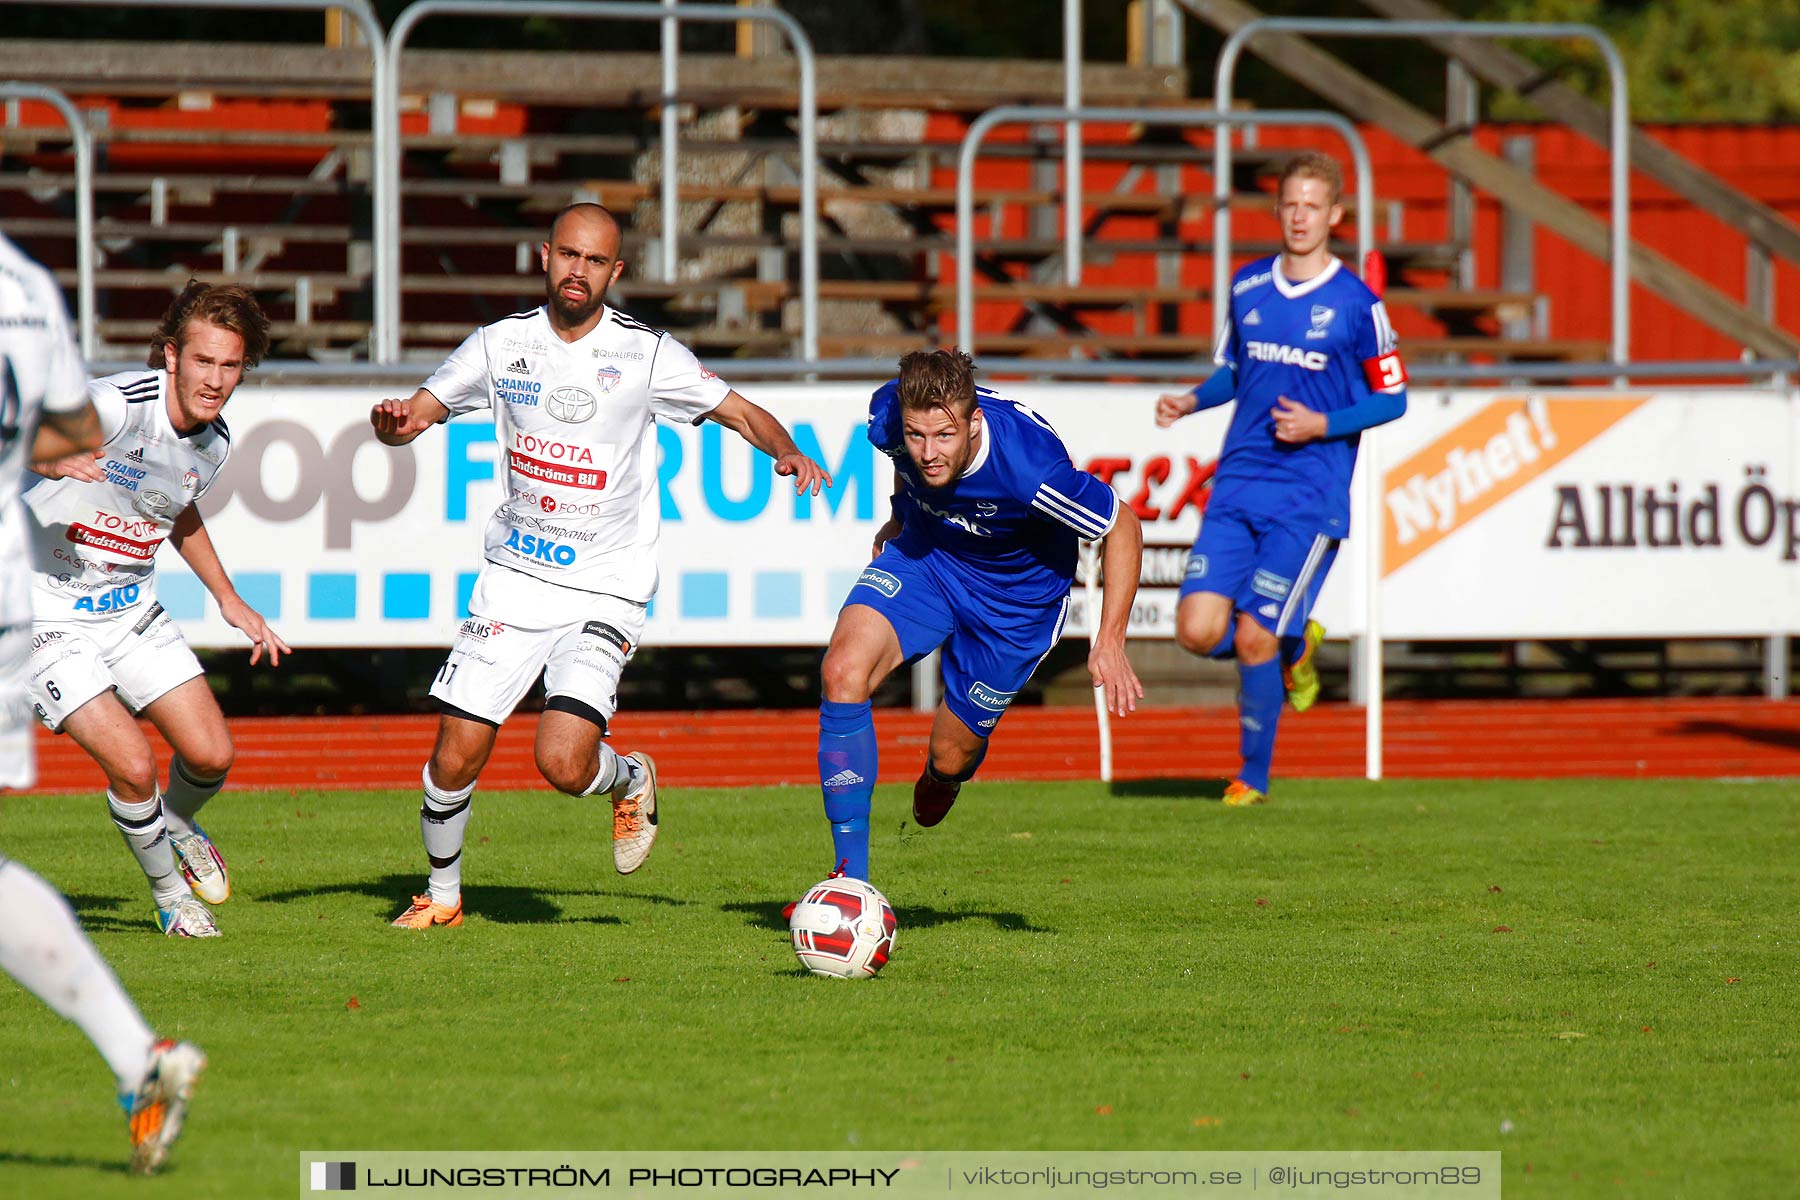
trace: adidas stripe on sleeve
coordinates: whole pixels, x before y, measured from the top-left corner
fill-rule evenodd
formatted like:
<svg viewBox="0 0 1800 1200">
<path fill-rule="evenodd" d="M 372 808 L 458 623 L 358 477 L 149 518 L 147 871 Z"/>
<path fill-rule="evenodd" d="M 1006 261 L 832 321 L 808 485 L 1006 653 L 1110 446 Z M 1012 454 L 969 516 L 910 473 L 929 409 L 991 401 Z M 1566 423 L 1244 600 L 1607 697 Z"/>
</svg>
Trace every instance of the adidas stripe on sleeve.
<svg viewBox="0 0 1800 1200">
<path fill-rule="evenodd" d="M 1109 532 L 1117 518 L 1118 498 L 1112 488 L 1094 476 L 1077 470 L 1070 464 L 1066 469 L 1038 486 L 1031 500 L 1032 507 L 1045 517 L 1064 525 L 1086 540 L 1099 540 Z"/>
</svg>

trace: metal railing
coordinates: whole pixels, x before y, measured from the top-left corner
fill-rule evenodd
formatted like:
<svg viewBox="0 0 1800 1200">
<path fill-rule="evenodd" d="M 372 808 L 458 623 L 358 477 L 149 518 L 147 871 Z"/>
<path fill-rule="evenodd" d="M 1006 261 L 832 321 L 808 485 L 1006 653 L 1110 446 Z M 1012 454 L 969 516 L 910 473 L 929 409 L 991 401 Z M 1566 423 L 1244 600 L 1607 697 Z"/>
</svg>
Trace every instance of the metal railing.
<svg viewBox="0 0 1800 1200">
<path fill-rule="evenodd" d="M 1361 39 L 1417 38 L 1447 36 L 1493 39 L 1585 39 L 1598 46 L 1606 62 L 1611 82 L 1610 134 L 1611 174 L 1611 214 L 1610 247 L 1612 330 L 1612 362 L 1629 363 L 1630 209 L 1629 170 L 1629 96 L 1623 61 L 1611 39 L 1593 25 L 1569 23 L 1379 20 L 1323 18 L 1258 18 L 1233 31 L 1220 52 L 1215 69 L 1215 107 L 1222 113 L 1230 107 L 1236 65 L 1249 40 L 1263 32 L 1306 33 Z M 1214 294 L 1220 296 L 1230 274 L 1230 222 L 1228 186 L 1231 148 L 1228 137 L 1216 138 L 1214 175 L 1215 197 Z"/>
<path fill-rule="evenodd" d="M 671 134 L 675 77 L 672 61 L 679 44 L 675 34 L 680 21 L 723 23 L 761 20 L 785 31 L 795 52 L 800 78 L 800 116 L 802 345 L 804 358 L 817 359 L 819 261 L 817 240 L 816 65 L 812 45 L 802 26 L 782 9 L 599 0 L 419 0 L 402 11 L 387 38 L 385 69 L 379 73 L 388 138 L 377 152 L 379 258 L 376 275 L 379 311 L 392 311 L 394 322 L 383 326 L 375 357 L 382 362 L 397 361 L 400 349 L 400 149 L 398 115 L 399 62 L 408 37 L 421 21 L 432 15 L 521 17 L 535 16 L 660 22 L 663 30 L 663 127 L 662 163 L 663 261 L 672 278 L 676 254 L 677 144 Z"/>
<path fill-rule="evenodd" d="M 93 158 L 92 137 L 79 112 L 64 93 L 44 86 L 15 82 L 0 82 L 0 97 L 40 101 L 55 108 L 69 128 L 74 149 L 76 178 L 77 266 L 77 325 L 80 348 L 84 359 L 92 360 L 98 350 L 94 250 Z"/>
<path fill-rule="evenodd" d="M 398 129 L 397 114 L 390 120 L 383 115 L 382 97 L 390 93 L 382 87 L 385 39 L 369 0 L 0 0 L 0 4 L 14 7 L 39 4 L 66 7 L 162 8 L 179 10 L 210 9 L 258 11 L 343 11 L 352 17 L 368 43 L 372 61 L 371 137 L 378 162 L 386 149 L 397 154 L 397 148 L 384 145 L 390 129 L 397 140 Z M 371 334 L 371 352 L 382 334 L 390 328 L 397 337 L 398 303 L 397 289 L 393 294 L 393 312 L 384 312 L 379 264 L 384 250 L 383 235 L 378 222 L 375 234 L 376 274 L 375 327 Z M 90 356 L 98 325 L 91 308 L 93 300 L 92 264 L 90 259 L 86 298 L 78 301 L 90 308 L 80 319 L 83 353 Z M 92 179 L 90 171 L 85 188 L 80 184 L 78 171 L 78 212 L 85 203 L 92 225 Z M 384 198 L 380 178 L 376 178 L 372 200 L 377 213 L 381 211 Z M 394 261 L 398 260 L 398 247 L 394 247 Z"/>
<path fill-rule="evenodd" d="M 1047 380 L 1060 378 L 1128 382 L 1194 381 L 1210 374 L 1210 363 L 1197 361 L 1106 360 L 987 357 L 980 364 L 984 377 Z M 1582 380 L 1611 379 L 1616 372 L 1609 363 L 1520 362 L 1487 364 L 1447 363 L 1407 364 L 1411 383 L 1445 385 L 1491 383 L 1502 387 L 1519 380 L 1555 386 Z M 1800 375 L 1800 360 L 1693 360 L 1632 363 L 1627 376 L 1637 381 L 1706 380 L 1714 387 L 1741 380 L 1752 386 L 1786 388 Z M 724 368 L 733 380 L 801 380 L 810 378 L 880 382 L 895 376 L 898 360 L 887 357 L 844 357 L 827 359 L 763 358 L 730 359 Z M 420 376 L 416 364 L 302 360 L 264 360 L 250 382 L 265 382 L 278 377 L 298 384 L 336 384 L 354 380 L 415 384 Z M 109 373 L 134 368 L 136 359 L 91 364 Z"/>
<path fill-rule="evenodd" d="M 973 167 L 985 134 L 1001 124 L 1055 119 L 1182 126 L 1212 126 L 1217 143 L 1228 141 L 1228 126 L 1320 126 L 1336 130 L 1349 146 L 1354 160 L 1357 190 L 1358 262 L 1366 261 L 1373 244 L 1373 174 L 1366 143 L 1354 125 L 1339 113 L 1309 110 L 1241 113 L 1102 107 L 1067 110 L 1049 106 L 1002 106 L 980 114 L 965 134 L 959 153 L 957 187 L 957 313 L 958 345 L 973 357 L 975 350 L 973 269 Z M 1369 702 L 1370 778 L 1380 777 L 1380 725 L 1381 665 L 1378 638 L 1367 634 L 1359 645 L 1352 683 Z M 1370 538 L 1367 556 L 1371 566 L 1365 601 L 1370 631 L 1378 629 L 1380 539 Z M 1361 448 L 1366 470 L 1376 469 L 1379 439 L 1376 429 L 1362 433 Z M 1380 528 L 1379 500 L 1372 488 L 1365 518 L 1371 528 Z M 1229 300 L 1228 287 L 1217 287 L 1214 293 L 1214 314 L 1221 321 Z M 1064 198 L 1073 208 L 1073 196 Z"/>
<path fill-rule="evenodd" d="M 1064 279 L 1069 286 L 1078 286 L 1083 280 L 1083 240 L 1082 207 L 1084 162 L 1082 123 L 1074 114 L 1082 108 L 1082 75 L 1084 56 L 1082 40 L 1082 0 L 1064 0 L 1064 109 L 1070 116 L 1064 126 Z"/>
<path fill-rule="evenodd" d="M 991 130 L 1003 124 L 1080 119 L 1091 122 L 1185 126 L 1314 126 L 1330 128 L 1341 135 L 1351 150 L 1356 169 L 1358 196 L 1357 225 L 1360 262 L 1373 247 L 1373 200 L 1372 169 L 1365 141 L 1353 123 L 1340 114 L 1319 110 L 1222 113 L 1196 109 L 1178 110 L 1126 107 L 1096 107 L 1068 110 L 1054 106 L 1001 106 L 982 113 L 967 129 L 959 149 L 956 204 L 957 220 L 957 342 L 969 354 L 975 354 L 973 266 L 974 249 L 973 168 L 982 142 Z M 1215 291 L 1215 313 L 1222 311 L 1218 307 L 1225 289 Z"/>
</svg>

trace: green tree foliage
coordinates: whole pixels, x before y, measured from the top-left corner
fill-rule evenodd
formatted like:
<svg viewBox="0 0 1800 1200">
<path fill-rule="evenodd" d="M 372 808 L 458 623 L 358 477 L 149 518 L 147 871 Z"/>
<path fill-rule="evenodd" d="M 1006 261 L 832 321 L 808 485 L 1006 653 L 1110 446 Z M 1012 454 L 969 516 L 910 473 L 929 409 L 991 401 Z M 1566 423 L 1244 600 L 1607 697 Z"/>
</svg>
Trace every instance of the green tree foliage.
<svg viewBox="0 0 1800 1200">
<path fill-rule="evenodd" d="M 1626 63 L 1633 118 L 1638 121 L 1789 121 L 1800 118 L 1800 0 L 1657 0 L 1653 3 L 1604 3 L 1599 0 L 1482 0 L 1459 6 L 1487 19 L 1576 21 L 1596 25 L 1616 42 Z M 1566 81 L 1603 103 L 1609 86 L 1604 64 L 1594 46 L 1570 42 L 1565 46 L 1519 48 L 1535 61 L 1567 72 Z M 1514 101 L 1499 101 L 1494 106 L 1495 116 L 1523 115 L 1529 111 Z"/>
<path fill-rule="evenodd" d="M 1468 19 L 1584 22 L 1613 37 L 1626 61 L 1635 121 L 1790 121 L 1800 119 L 1800 0 L 1437 0 L 1451 14 Z M 952 0 L 779 0 L 811 33 L 819 52 L 1056 59 L 1062 55 L 1062 0 L 1014 0 L 998 5 Z M 318 41 L 324 24 L 318 14 L 218 11 L 93 9 L 27 4 L 11 10 L 14 35 L 37 37 Z M 653 50 L 659 34 L 653 23 L 549 19 L 525 15 L 517 19 L 435 20 L 413 40 L 419 46 Z M 1330 50 L 1424 108 L 1442 111 L 1444 59 L 1426 47 L 1394 43 L 1320 39 Z M 1607 75 L 1598 51 L 1584 42 L 1518 44 L 1517 50 L 1599 102 L 1606 101 Z M 1120 62 L 1126 41 L 1127 0 L 1083 0 L 1084 49 L 1092 62 Z M 1316 98 L 1249 55 L 1240 73 L 1239 95 L 1263 107 L 1312 106 Z M 1196 96 L 1211 93 L 1211 68 L 1224 38 L 1205 21 L 1188 18 L 1187 58 Z M 1263 0 L 1255 6 L 1266 15 L 1371 17 L 1359 0 Z M 683 28 L 683 45 L 693 50 L 728 51 L 732 35 L 730 27 L 691 24 Z M 1485 116 L 1501 119 L 1529 118 L 1537 113 L 1526 101 L 1490 92 Z M 375 0 L 378 16 L 390 26 L 409 0 Z"/>
</svg>

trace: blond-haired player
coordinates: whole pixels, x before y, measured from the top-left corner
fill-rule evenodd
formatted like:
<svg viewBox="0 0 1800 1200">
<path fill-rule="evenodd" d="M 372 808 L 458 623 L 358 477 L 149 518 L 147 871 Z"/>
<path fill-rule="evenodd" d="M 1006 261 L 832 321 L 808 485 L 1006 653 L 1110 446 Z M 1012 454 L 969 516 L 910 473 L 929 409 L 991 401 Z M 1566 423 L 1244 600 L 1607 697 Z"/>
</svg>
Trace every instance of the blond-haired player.
<svg viewBox="0 0 1800 1200">
<path fill-rule="evenodd" d="M 206 903 L 222 904 L 231 894 L 225 861 L 196 820 L 201 807 L 219 791 L 233 762 L 233 747 L 224 719 L 198 661 L 156 596 L 155 554 L 167 540 L 214 597 L 222 618 L 251 639 L 253 664 L 266 654 L 272 666 L 288 648 L 232 586 L 196 505 L 227 460 L 231 435 L 220 413 L 268 345 L 268 321 L 247 289 L 191 282 L 167 310 L 150 350 L 148 369 L 93 380 L 87 390 L 101 420 L 103 439 L 100 449 L 33 464 L 43 478 L 27 491 L 35 580 L 31 689 L 40 717 L 49 728 L 72 737 L 105 772 L 110 816 L 149 882 L 161 931 L 185 937 L 214 937 L 219 932 Z M 174 750 L 165 787 L 159 787 L 157 763 L 133 713 L 148 717 Z"/>
<path fill-rule="evenodd" d="M 85 393 L 86 376 L 72 339 L 66 312 L 51 276 L 0 235 L 0 789 L 32 787 L 36 778 L 31 736 L 34 723 L 25 675 L 31 636 L 30 580 L 24 516 L 17 496 L 27 457 L 49 458 L 88 451 L 101 441 L 101 426 Z M 207 1059 L 194 1044 L 157 1038 L 58 892 L 21 863 L 0 857 L 0 969 L 82 1030 L 113 1072 L 131 1143 L 132 1169 L 148 1173 L 160 1164 L 182 1128 L 192 1093 Z"/>
</svg>

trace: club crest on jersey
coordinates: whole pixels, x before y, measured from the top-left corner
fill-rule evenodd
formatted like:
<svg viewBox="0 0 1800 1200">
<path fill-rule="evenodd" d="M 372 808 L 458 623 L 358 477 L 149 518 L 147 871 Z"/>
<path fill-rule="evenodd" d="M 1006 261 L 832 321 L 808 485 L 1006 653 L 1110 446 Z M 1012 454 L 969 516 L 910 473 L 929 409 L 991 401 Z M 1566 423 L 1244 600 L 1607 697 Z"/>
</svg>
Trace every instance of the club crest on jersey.
<svg viewBox="0 0 1800 1200">
<path fill-rule="evenodd" d="M 197 491 L 200 485 L 200 478 L 197 471 L 190 466 L 183 475 L 181 485 L 184 492 L 192 494 Z"/>
<path fill-rule="evenodd" d="M 1335 315 L 1335 309 L 1322 305 L 1313 305 L 1310 312 L 1311 328 L 1306 334 L 1306 338 L 1322 338 L 1329 335 L 1329 326 Z"/>
<path fill-rule="evenodd" d="M 565 423 L 581 423 L 592 417 L 597 409 L 597 401 L 591 393 L 579 388 L 566 386 L 555 389 L 546 398 L 544 408 L 553 418 Z"/>
<path fill-rule="evenodd" d="M 615 366 L 607 365 L 598 369 L 596 373 L 596 379 L 602 394 L 608 394 L 614 390 L 622 379 L 622 372 Z"/>
</svg>

